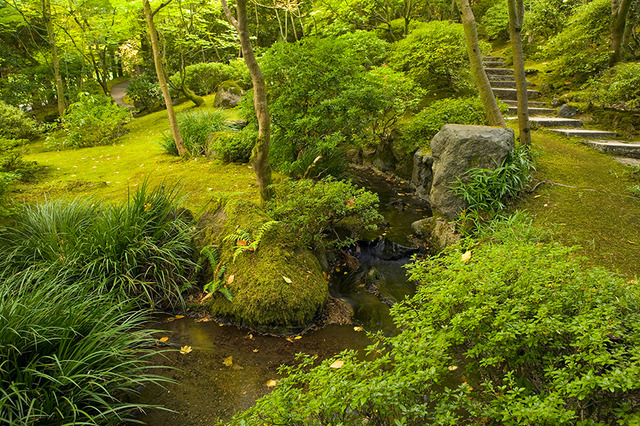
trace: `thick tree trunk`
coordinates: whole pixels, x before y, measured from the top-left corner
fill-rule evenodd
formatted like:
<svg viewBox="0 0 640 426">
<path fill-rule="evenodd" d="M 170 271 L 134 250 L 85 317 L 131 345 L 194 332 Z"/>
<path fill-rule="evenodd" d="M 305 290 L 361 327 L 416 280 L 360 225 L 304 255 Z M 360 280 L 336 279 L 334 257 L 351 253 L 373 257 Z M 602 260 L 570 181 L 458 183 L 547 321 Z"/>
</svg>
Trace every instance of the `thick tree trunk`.
<svg viewBox="0 0 640 426">
<path fill-rule="evenodd" d="M 268 158 L 270 139 L 270 118 L 267 101 L 265 80 L 254 54 L 251 44 L 246 15 L 246 0 L 237 0 L 237 21 L 232 15 L 225 0 L 221 0 L 222 7 L 229 21 L 237 29 L 241 45 L 244 60 L 250 72 L 253 84 L 254 94 L 254 106 L 259 128 L 258 137 L 252 153 L 252 161 L 263 203 L 271 198 L 271 170 Z"/>
<path fill-rule="evenodd" d="M 614 13 L 614 23 L 612 29 L 611 47 L 612 53 L 609 60 L 609 66 L 612 66 L 622 59 L 622 48 L 626 22 L 632 0 L 621 0 Z"/>
<path fill-rule="evenodd" d="M 491 126 L 507 127 L 505 123 L 492 90 L 482 62 L 482 55 L 479 46 L 475 19 L 468 0 L 456 0 L 461 13 L 466 40 L 467 50 L 471 65 L 471 71 L 474 79 L 489 122 Z"/>
<path fill-rule="evenodd" d="M 523 0 L 508 0 L 509 20 L 509 31 L 513 55 L 514 71 L 516 80 L 517 100 L 517 108 L 520 143 L 525 146 L 529 146 L 531 143 L 530 126 L 528 114 L 528 97 L 526 77 L 524 67 L 524 61 L 521 36 L 524 10 Z"/>
<path fill-rule="evenodd" d="M 185 155 L 186 152 L 184 147 L 183 142 L 178 126 L 168 87 L 165 77 L 158 42 L 157 33 L 153 19 L 153 14 L 151 10 L 149 0 L 143 0 L 143 10 L 149 32 L 149 36 L 152 48 L 156 72 L 166 105 L 171 130 L 179 155 Z"/>
<path fill-rule="evenodd" d="M 43 18 L 45 22 L 49 44 L 51 48 L 52 60 L 54 71 L 55 84 L 57 93 L 58 114 L 62 117 L 66 108 L 66 104 L 64 94 L 64 90 L 62 78 L 60 72 L 59 61 L 57 53 L 56 39 L 51 16 L 51 7 L 50 0 L 42 0 Z"/>
</svg>

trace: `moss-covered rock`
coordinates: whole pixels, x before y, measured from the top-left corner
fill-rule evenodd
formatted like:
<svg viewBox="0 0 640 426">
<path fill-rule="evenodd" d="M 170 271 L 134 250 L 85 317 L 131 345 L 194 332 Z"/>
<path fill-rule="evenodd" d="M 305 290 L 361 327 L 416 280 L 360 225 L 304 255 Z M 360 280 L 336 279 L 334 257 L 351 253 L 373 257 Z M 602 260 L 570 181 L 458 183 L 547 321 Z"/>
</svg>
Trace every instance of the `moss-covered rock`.
<svg viewBox="0 0 640 426">
<path fill-rule="evenodd" d="M 313 254 L 290 235 L 286 234 L 277 222 L 265 229 L 264 224 L 270 221 L 263 209 L 248 201 L 240 199 L 230 199 L 225 201 L 219 201 L 217 207 L 201 219 L 202 232 L 198 242 L 199 246 L 217 246 L 223 263 L 226 267 L 224 281 L 233 298 L 231 302 L 218 293 L 208 300 L 206 306 L 212 315 L 224 317 L 231 321 L 263 331 L 285 333 L 308 326 L 321 311 L 328 298 L 328 285 L 323 276 L 320 264 Z M 224 238 L 244 230 L 249 236 L 237 242 Z M 260 241 L 254 249 L 250 248 L 256 240 Z"/>
</svg>

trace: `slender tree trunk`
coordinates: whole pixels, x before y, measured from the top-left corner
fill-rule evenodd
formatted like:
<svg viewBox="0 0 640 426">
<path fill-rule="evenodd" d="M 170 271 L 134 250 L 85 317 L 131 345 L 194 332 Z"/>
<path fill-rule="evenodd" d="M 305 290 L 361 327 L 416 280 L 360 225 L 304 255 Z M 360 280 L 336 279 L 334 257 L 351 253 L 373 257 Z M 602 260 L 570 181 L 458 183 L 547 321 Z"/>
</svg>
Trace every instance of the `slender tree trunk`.
<svg viewBox="0 0 640 426">
<path fill-rule="evenodd" d="M 254 54 L 251 44 L 246 15 L 246 0 L 237 0 L 237 20 L 233 16 L 227 5 L 225 0 L 221 0 L 222 7 L 230 23 L 237 29 L 241 45 L 243 56 L 251 75 L 254 92 L 254 106 L 259 128 L 258 138 L 252 152 L 252 162 L 256 175 L 261 197 L 264 203 L 271 198 L 271 171 L 268 158 L 270 139 L 270 118 L 267 101 L 265 80 Z"/>
<path fill-rule="evenodd" d="M 157 32 L 153 20 L 153 14 L 150 5 L 149 0 L 143 0 L 143 9 L 147 25 L 149 32 L 149 36 L 152 48 L 156 72 L 166 105 L 171 130 L 179 155 L 183 155 L 186 153 L 178 126 L 169 91 L 167 83 L 165 78 L 161 55 L 159 50 Z"/>
<path fill-rule="evenodd" d="M 462 21 L 464 29 L 468 54 L 471 65 L 471 71 L 477 87 L 486 115 L 491 126 L 506 127 L 506 125 L 499 108 L 483 66 L 482 57 L 478 41 L 475 19 L 468 0 L 457 0 L 458 7 L 461 11 Z"/>
<path fill-rule="evenodd" d="M 517 100 L 517 109 L 520 143 L 524 146 L 531 146 L 531 141 L 530 126 L 528 112 L 528 97 L 526 77 L 524 67 L 524 61 L 521 36 L 524 10 L 523 0 L 508 0 L 509 20 L 509 31 L 513 55 L 514 71 L 516 80 Z"/>
<path fill-rule="evenodd" d="M 626 22 L 632 0 L 621 0 L 617 8 L 614 12 L 614 23 L 612 29 L 611 47 L 612 53 L 609 60 L 609 66 L 612 66 L 622 59 L 622 48 Z"/>
<path fill-rule="evenodd" d="M 56 39 L 51 16 L 51 5 L 50 0 L 42 0 L 43 18 L 45 22 L 49 44 L 51 48 L 52 60 L 54 71 L 55 84 L 57 93 L 58 114 L 62 117 L 66 108 L 66 104 L 64 94 L 64 90 L 62 78 L 60 72 L 59 61 L 57 53 Z"/>
</svg>

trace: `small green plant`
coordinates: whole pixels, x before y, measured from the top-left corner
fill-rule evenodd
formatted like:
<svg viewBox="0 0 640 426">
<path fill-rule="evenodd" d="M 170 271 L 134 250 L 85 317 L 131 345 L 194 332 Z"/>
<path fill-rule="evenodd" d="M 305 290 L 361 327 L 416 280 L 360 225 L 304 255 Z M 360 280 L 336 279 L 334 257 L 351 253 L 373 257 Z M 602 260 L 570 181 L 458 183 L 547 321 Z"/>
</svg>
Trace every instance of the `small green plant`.
<svg viewBox="0 0 640 426">
<path fill-rule="evenodd" d="M 201 300 L 204 300 L 209 297 L 217 291 L 225 297 L 228 301 L 233 301 L 233 297 L 228 288 L 224 284 L 223 278 L 226 268 L 223 264 L 222 260 L 220 260 L 218 252 L 214 247 L 206 246 L 200 251 L 200 258 L 196 270 L 196 275 L 199 273 L 204 265 L 205 261 L 207 261 L 212 269 L 215 267 L 212 280 L 203 286 L 203 291 L 208 294 Z"/>
<path fill-rule="evenodd" d="M 277 220 L 272 220 L 266 222 L 259 227 L 254 239 L 251 234 L 241 229 L 236 230 L 236 232 L 223 238 L 223 242 L 231 242 L 235 247 L 232 261 L 235 261 L 238 255 L 247 251 L 255 252 L 258 248 L 264 233 L 279 223 Z"/>
<path fill-rule="evenodd" d="M 613 108 L 633 109 L 640 106 L 640 63 L 635 63 L 631 62 L 618 64 L 598 77 L 591 79 L 586 86 L 587 99 L 591 102 L 598 104 L 605 107 Z"/>
<path fill-rule="evenodd" d="M 164 101 L 163 99 L 160 87 L 155 79 L 146 74 L 132 79 L 131 78 L 129 85 L 126 90 L 126 95 L 133 101 L 135 106 L 144 112 L 150 112 Z"/>
<path fill-rule="evenodd" d="M 634 186 L 630 186 L 628 189 L 632 194 L 638 197 L 640 197 L 640 185 L 632 185 Z"/>
<path fill-rule="evenodd" d="M 213 133 L 229 129 L 225 122 L 225 117 L 222 110 L 197 110 L 197 111 L 181 113 L 177 116 L 179 130 L 182 137 L 184 146 L 190 156 L 196 157 L 210 154 L 209 142 Z M 164 150 L 171 155 L 178 155 L 178 154 L 172 134 L 164 134 L 161 144 Z"/>
<path fill-rule="evenodd" d="M 244 163 L 248 162 L 251 156 L 253 147 L 257 138 L 257 130 L 250 128 L 246 128 L 238 132 L 231 132 L 227 134 L 223 134 L 213 140 L 210 145 L 210 150 L 213 156 L 225 162 L 229 162 Z"/>
<path fill-rule="evenodd" d="M 81 148 L 108 144 L 125 133 L 123 126 L 130 118 L 130 113 L 125 109 L 119 107 L 109 99 L 103 96 L 94 96 L 87 93 L 80 93 L 78 101 L 70 105 L 62 120 L 62 127 L 66 137 L 49 137 L 46 144 L 54 148 Z"/>
<path fill-rule="evenodd" d="M 482 221 L 491 218 L 504 211 L 509 201 L 515 198 L 530 181 L 533 168 L 530 150 L 525 147 L 517 146 L 511 154 L 507 157 L 502 165 L 493 169 L 471 169 L 467 175 L 457 180 L 453 191 L 468 204 L 466 211 L 461 217 L 463 221 L 469 219 L 477 225 Z"/>
<path fill-rule="evenodd" d="M 24 139 L 33 140 L 39 137 L 40 133 L 37 127 L 37 123 L 32 119 L 26 116 L 20 109 L 5 103 L 0 100 L 0 138 L 17 139 Z"/>
</svg>

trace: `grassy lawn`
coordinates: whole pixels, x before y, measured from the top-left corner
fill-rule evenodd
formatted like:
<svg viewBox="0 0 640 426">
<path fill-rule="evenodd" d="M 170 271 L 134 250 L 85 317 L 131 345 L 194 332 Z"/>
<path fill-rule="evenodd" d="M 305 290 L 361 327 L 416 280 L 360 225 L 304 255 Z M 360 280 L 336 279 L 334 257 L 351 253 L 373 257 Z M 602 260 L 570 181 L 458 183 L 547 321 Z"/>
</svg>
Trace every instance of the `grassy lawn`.
<svg viewBox="0 0 640 426">
<path fill-rule="evenodd" d="M 26 160 L 36 161 L 47 168 L 46 176 L 35 184 L 19 184 L 12 196 L 15 201 L 31 202 L 64 196 L 73 197 L 92 194 L 100 198 L 117 201 L 124 199 L 129 191 L 148 179 L 152 186 L 161 184 L 170 185 L 178 184 L 186 198 L 183 205 L 197 212 L 203 210 L 213 194 L 226 193 L 237 193 L 250 199 L 259 199 L 254 174 L 249 165 L 225 164 L 202 157 L 186 160 L 165 154 L 159 144 L 163 133 L 169 133 L 169 125 L 166 111 L 161 111 L 135 119 L 126 126 L 128 133 L 120 138 L 112 145 L 61 151 L 47 151 L 42 140 L 30 146 L 31 153 L 25 156 Z M 191 101 L 177 106 L 177 112 L 193 109 Z M 213 96 L 209 96 L 202 108 L 211 108 Z M 230 109 L 227 113 L 230 119 L 237 119 L 237 112 Z"/>
<path fill-rule="evenodd" d="M 535 148 L 537 171 L 534 175 L 535 183 L 542 180 L 567 186 L 545 183 L 539 186 L 533 193 L 527 194 L 517 203 L 516 208 L 527 211 L 533 216 L 535 225 L 554 230 L 555 239 L 564 245 L 582 245 L 582 253 L 588 258 L 591 265 L 598 265 L 632 276 L 640 275 L 640 199 L 631 195 L 627 188 L 634 183 L 630 175 L 631 168 L 616 161 L 610 156 L 587 147 L 576 141 L 541 130 L 533 132 L 533 144 Z"/>
</svg>

